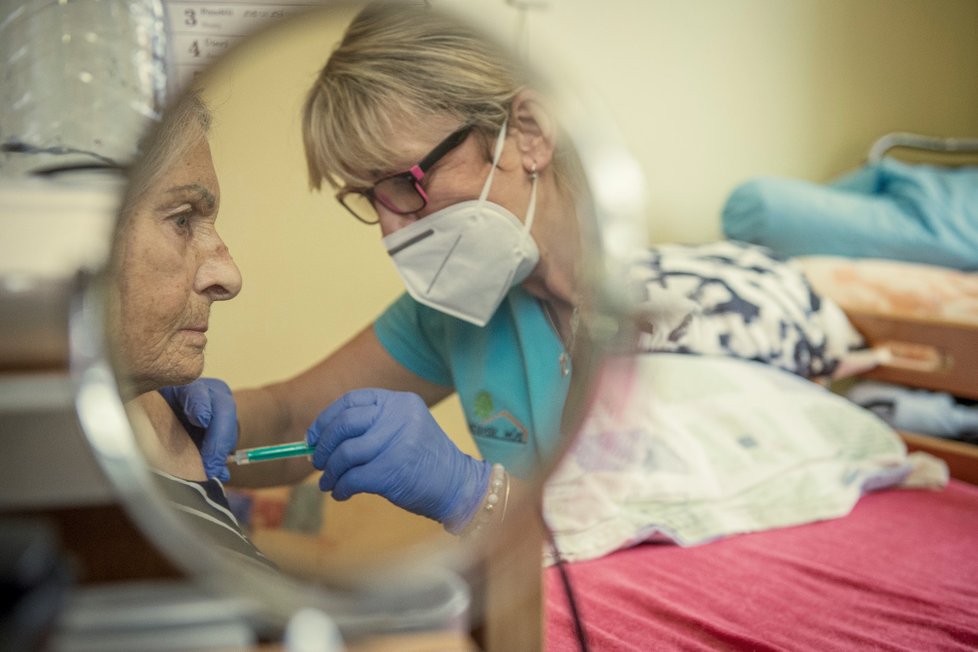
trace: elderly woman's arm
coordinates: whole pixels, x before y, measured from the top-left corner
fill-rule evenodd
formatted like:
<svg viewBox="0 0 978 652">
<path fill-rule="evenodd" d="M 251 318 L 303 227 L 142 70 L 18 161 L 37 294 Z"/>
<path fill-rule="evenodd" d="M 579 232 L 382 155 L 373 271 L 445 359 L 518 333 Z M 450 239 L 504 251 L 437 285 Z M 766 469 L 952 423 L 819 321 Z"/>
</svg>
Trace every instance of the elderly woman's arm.
<svg viewBox="0 0 978 652">
<path fill-rule="evenodd" d="M 378 340 L 371 325 L 364 329 L 331 355 L 306 371 L 290 379 L 258 388 L 235 391 L 234 396 L 238 409 L 239 435 L 237 449 L 305 440 L 307 430 L 325 408 L 349 391 L 361 388 L 377 388 L 411 392 L 419 395 L 427 405 L 434 405 L 449 395 L 453 389 L 431 383 L 410 372 L 392 358 Z M 232 468 L 232 484 L 247 486 L 266 486 L 296 482 L 316 471 L 305 457 Z"/>
<path fill-rule="evenodd" d="M 156 392 L 147 392 L 128 402 L 126 407 L 135 426 L 134 430 L 149 465 L 153 468 L 183 479 L 201 481 L 207 478 L 200 454 L 175 413 L 171 410 L 162 396 Z"/>
</svg>

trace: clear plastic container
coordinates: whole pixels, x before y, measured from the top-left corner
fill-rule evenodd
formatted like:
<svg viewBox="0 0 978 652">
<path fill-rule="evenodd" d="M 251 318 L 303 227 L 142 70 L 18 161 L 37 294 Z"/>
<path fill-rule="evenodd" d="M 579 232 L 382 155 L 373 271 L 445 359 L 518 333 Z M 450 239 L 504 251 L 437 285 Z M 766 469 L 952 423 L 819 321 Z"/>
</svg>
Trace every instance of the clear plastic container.
<svg viewBox="0 0 978 652">
<path fill-rule="evenodd" d="M 159 116 L 165 97 L 166 20 L 160 0 L 0 0 L 0 149 L 0 175 L 10 176 L 95 165 L 125 165 L 136 157 L 138 140 Z"/>
</svg>

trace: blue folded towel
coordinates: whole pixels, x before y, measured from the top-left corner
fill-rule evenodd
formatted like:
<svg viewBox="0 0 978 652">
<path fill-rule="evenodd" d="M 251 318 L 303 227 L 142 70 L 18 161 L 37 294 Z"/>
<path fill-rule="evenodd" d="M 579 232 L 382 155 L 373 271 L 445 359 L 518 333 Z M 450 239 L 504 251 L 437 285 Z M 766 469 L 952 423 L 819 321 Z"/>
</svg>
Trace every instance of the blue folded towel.
<svg viewBox="0 0 978 652">
<path fill-rule="evenodd" d="M 910 164 L 885 157 L 880 163 L 866 166 L 828 184 L 821 184 L 786 178 L 761 177 L 750 180 L 735 188 L 722 211 L 722 228 L 727 238 L 764 245 L 783 255 L 837 255 L 858 258 L 884 258 L 939 265 L 966 270 L 978 270 L 978 166 L 951 168 L 920 164 Z"/>
</svg>

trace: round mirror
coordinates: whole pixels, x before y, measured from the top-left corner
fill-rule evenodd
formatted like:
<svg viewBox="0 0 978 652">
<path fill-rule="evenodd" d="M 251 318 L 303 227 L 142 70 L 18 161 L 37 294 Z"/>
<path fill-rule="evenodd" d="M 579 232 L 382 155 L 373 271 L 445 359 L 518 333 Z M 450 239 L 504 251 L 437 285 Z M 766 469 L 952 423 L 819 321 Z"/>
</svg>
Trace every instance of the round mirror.
<svg viewBox="0 0 978 652">
<path fill-rule="evenodd" d="M 243 435 L 255 403 L 306 412 L 290 435 L 253 442 L 257 445 L 302 440 L 311 421 L 345 390 L 358 385 L 392 387 L 425 395 L 441 428 L 464 455 L 501 461 L 514 476 L 530 485 L 538 483 L 565 445 L 558 421 L 564 396 L 570 387 L 571 348 L 577 343 L 567 312 L 563 316 L 564 347 L 554 342 L 552 359 L 536 359 L 512 342 L 513 367 L 519 396 L 502 396 L 487 375 L 506 376 L 510 371 L 472 371 L 463 356 L 482 356 L 479 366 L 494 367 L 485 348 L 498 345 L 484 336 L 494 327 L 473 325 L 443 335 L 463 340 L 445 347 L 436 342 L 402 344 L 399 339 L 435 338 L 443 323 L 405 292 L 405 278 L 439 271 L 397 267 L 399 256 L 391 253 L 405 241 L 397 231 L 412 215 L 366 225 L 380 216 L 361 196 L 346 194 L 342 204 L 333 195 L 360 183 L 334 171 L 331 178 L 310 177 L 310 165 L 357 166 L 354 156 L 391 159 L 361 165 L 377 178 L 409 169 L 457 127 L 437 114 L 403 118 L 395 111 L 355 123 L 344 117 L 347 130 L 373 131 L 366 140 L 314 150 L 304 146 L 304 138 L 338 139 L 325 128 L 311 135 L 302 109 L 317 83 L 339 85 L 338 77 L 321 82 L 316 79 L 360 9 L 356 4 L 303 14 L 298 20 L 285 20 L 235 48 L 197 77 L 194 85 L 213 115 L 209 139 L 221 190 L 218 228 L 244 278 L 240 296 L 212 307 L 204 375 L 223 379 L 236 391 Z M 439 521 L 412 513 L 380 495 L 363 492 L 340 502 L 318 488 L 321 475 L 302 457 L 286 483 L 264 487 L 275 463 L 231 467 L 230 492 L 246 502 L 252 540 L 280 566 L 301 577 L 317 577 L 360 567 L 421 546 L 456 547 L 456 539 Z M 561 132 L 560 150 L 539 184 L 535 225 L 545 235 L 557 212 L 570 217 L 555 240 L 574 254 L 573 272 L 587 279 L 590 262 L 577 242 L 594 218 L 581 171 L 563 163 L 573 157 L 572 145 Z M 476 200 L 487 178 L 496 125 L 481 128 L 433 165 L 420 183 L 429 203 L 419 213 L 426 216 L 461 201 Z M 486 33 L 478 53 L 519 80 L 535 76 Z M 504 197 L 505 174 L 517 164 L 515 135 L 506 142 L 498 172 L 489 198 Z M 505 200 L 510 214 L 525 223 L 532 186 L 527 180 Z M 353 44 L 340 51 L 350 76 L 370 74 L 369 62 L 356 50 L 374 46 Z M 550 120 L 562 120 L 553 93 L 534 80 L 530 85 Z M 430 265 L 464 266 L 483 243 L 476 241 L 474 250 L 452 252 L 457 258 L 440 260 L 430 252 Z M 462 182 L 453 179 L 463 156 L 479 156 L 482 165 Z M 404 305 L 432 322 L 413 332 L 400 323 Z M 445 75 L 431 87 L 472 72 L 454 63 L 442 74 L 428 64 L 423 76 Z M 528 293 L 533 307 L 555 305 L 562 299 L 540 302 L 554 292 L 532 278 L 542 288 Z M 424 8 L 424 20 L 446 22 L 437 28 L 448 32 L 455 17 Z M 381 142 L 403 139 L 402 151 L 371 152 Z M 585 385 L 592 369 L 574 363 L 574 378 Z M 537 315 L 545 329 L 558 315 Z M 388 134 L 385 120 L 404 122 Z M 581 334 L 582 350 L 589 350 L 588 331 Z M 430 288 L 415 286 L 407 289 L 418 296 Z M 378 367 L 392 362 L 397 362 L 395 373 Z M 581 287 L 579 304 L 593 291 Z M 555 246 L 539 254 L 548 262 Z M 397 35 L 406 46 L 413 34 Z M 553 197 L 565 193 L 558 208 Z M 375 336 L 385 348 L 377 353 Z M 462 237 L 497 237 L 490 233 Z M 321 188 L 310 193 L 310 181 Z"/>
<path fill-rule="evenodd" d="M 581 425 L 602 364 L 631 339 L 624 265 L 640 242 L 641 178 L 601 111 L 590 104 L 561 66 L 535 50 L 532 70 L 499 35 L 477 26 L 473 16 L 415 3 L 337 3 L 296 13 L 232 44 L 174 98 L 132 167 L 103 291 L 110 309 L 106 317 L 117 382 L 100 361 L 100 338 L 79 339 L 80 418 L 99 459 L 134 518 L 160 547 L 191 574 L 234 596 L 246 596 L 265 621 L 277 626 L 305 605 L 320 605 L 348 635 L 409 626 L 418 619 L 457 618 L 468 609 L 467 592 L 448 570 L 474 583 L 476 563 L 522 537 L 537 520 L 542 485 Z M 81 316 L 96 333 L 101 295 L 89 291 Z M 121 389 L 139 449 L 126 440 L 125 416 L 107 398 Z M 294 445 L 299 455 L 280 460 L 283 445 Z M 174 47 L 200 46 L 176 36 Z"/>
</svg>

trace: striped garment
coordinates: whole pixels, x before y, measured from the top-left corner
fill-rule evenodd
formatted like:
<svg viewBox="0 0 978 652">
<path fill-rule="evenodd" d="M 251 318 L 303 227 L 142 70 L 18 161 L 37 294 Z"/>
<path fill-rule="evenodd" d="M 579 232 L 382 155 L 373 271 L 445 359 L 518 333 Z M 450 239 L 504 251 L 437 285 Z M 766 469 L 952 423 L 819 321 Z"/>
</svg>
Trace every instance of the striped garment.
<svg viewBox="0 0 978 652">
<path fill-rule="evenodd" d="M 212 478 L 205 481 L 192 481 L 179 478 L 154 469 L 158 485 L 163 491 L 165 497 L 178 513 L 182 515 L 193 529 L 197 530 L 216 543 L 225 551 L 249 563 L 257 562 L 267 568 L 277 569 L 276 565 L 255 546 L 243 531 L 238 521 L 231 511 L 223 486 L 219 480 Z"/>
</svg>

